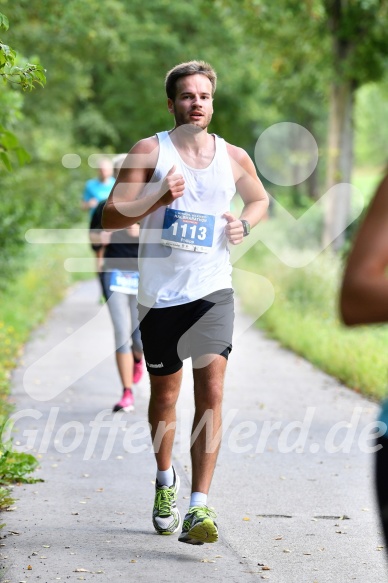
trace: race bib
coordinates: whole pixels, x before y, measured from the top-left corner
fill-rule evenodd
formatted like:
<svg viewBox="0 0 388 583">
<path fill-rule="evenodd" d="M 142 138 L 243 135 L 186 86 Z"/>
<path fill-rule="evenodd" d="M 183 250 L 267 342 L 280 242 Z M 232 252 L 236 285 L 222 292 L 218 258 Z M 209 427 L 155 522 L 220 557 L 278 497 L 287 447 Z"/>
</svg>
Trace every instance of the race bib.
<svg viewBox="0 0 388 583">
<path fill-rule="evenodd" d="M 213 243 L 215 216 L 167 208 L 166 209 L 164 219 L 161 241 L 164 245 L 180 249 L 206 253 L 210 251 Z"/>
<path fill-rule="evenodd" d="M 136 295 L 138 291 L 139 277 L 139 272 L 131 272 L 129 271 L 123 272 L 116 270 L 112 271 L 110 281 L 110 290 L 119 292 L 127 294 Z"/>
</svg>

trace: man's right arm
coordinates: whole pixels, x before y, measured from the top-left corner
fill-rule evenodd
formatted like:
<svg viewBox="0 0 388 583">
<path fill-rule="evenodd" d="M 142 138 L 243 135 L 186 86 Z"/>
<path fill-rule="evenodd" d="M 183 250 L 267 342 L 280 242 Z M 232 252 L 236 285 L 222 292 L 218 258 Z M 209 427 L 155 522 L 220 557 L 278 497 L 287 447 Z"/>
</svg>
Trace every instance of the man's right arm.
<svg viewBox="0 0 388 583">
<path fill-rule="evenodd" d="M 157 193 L 143 198 L 138 198 L 143 189 L 150 179 L 156 166 L 159 150 L 159 144 L 156 136 L 139 141 L 130 151 L 120 170 L 114 186 L 104 207 L 102 223 L 104 229 L 121 229 L 130 227 L 162 206 L 167 206 L 176 198 L 183 195 L 184 181 L 181 175 L 175 173 L 175 166 L 170 170 Z"/>
</svg>

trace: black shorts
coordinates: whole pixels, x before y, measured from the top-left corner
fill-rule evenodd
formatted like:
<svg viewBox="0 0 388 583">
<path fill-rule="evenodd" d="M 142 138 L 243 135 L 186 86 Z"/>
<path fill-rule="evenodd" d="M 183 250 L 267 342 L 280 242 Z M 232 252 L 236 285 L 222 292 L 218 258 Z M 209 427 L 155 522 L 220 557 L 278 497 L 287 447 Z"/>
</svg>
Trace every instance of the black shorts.
<svg viewBox="0 0 388 583">
<path fill-rule="evenodd" d="M 219 354 L 227 358 L 232 348 L 232 340 L 234 317 L 234 298 L 232 289 L 224 289 L 212 293 L 201 299 L 181 305 L 164 308 L 148 308 L 139 304 L 139 314 L 140 328 L 147 369 L 150 374 L 161 376 L 175 373 L 181 368 L 184 360 L 190 357 L 194 360 L 199 357 L 208 354 Z"/>
</svg>

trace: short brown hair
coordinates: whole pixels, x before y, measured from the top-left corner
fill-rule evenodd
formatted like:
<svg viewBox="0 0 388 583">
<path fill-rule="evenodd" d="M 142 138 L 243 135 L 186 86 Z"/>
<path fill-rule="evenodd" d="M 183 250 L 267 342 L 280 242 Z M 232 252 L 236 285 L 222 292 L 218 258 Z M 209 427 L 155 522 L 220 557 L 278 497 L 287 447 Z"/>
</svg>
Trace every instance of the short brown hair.
<svg viewBox="0 0 388 583">
<path fill-rule="evenodd" d="M 209 64 L 204 61 L 198 61 L 194 60 L 188 62 L 182 63 L 176 66 L 167 73 L 165 80 L 165 87 L 168 98 L 174 100 L 176 96 L 176 83 L 180 78 L 196 74 L 203 74 L 210 80 L 212 87 L 212 95 L 214 95 L 216 89 L 217 75 L 213 68 Z"/>
</svg>

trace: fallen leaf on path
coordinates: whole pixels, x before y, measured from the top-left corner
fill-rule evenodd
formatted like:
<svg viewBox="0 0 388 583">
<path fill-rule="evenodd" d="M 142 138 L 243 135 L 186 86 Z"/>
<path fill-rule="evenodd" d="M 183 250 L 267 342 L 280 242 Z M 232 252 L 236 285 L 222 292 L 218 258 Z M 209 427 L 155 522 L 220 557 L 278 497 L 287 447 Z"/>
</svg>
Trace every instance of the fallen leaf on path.
<svg viewBox="0 0 388 583">
<path fill-rule="evenodd" d="M 250 521 L 250 518 L 248 517 L 243 517 L 243 521 Z"/>
</svg>

